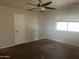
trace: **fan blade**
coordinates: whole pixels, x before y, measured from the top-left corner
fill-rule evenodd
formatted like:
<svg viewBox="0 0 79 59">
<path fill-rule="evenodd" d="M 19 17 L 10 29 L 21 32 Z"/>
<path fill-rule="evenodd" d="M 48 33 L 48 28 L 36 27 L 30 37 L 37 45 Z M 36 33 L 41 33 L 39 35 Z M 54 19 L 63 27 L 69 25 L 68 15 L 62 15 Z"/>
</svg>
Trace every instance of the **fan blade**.
<svg viewBox="0 0 79 59">
<path fill-rule="evenodd" d="M 56 10 L 56 8 L 46 7 L 44 8 L 49 9 Z"/>
<path fill-rule="evenodd" d="M 39 0 L 39 3 L 41 3 L 41 0 Z"/>
<path fill-rule="evenodd" d="M 44 4 L 42 5 L 45 6 L 46 6 L 52 3 L 53 2 L 48 2 Z"/>
<path fill-rule="evenodd" d="M 31 11 L 36 9 L 38 8 L 31 8 L 33 9 L 28 9 L 28 11 Z"/>
<path fill-rule="evenodd" d="M 39 0 L 39 4 L 42 3 L 42 0 Z"/>
<path fill-rule="evenodd" d="M 37 6 L 37 5 L 30 3 L 25 3 L 27 4 L 35 6 Z"/>
</svg>

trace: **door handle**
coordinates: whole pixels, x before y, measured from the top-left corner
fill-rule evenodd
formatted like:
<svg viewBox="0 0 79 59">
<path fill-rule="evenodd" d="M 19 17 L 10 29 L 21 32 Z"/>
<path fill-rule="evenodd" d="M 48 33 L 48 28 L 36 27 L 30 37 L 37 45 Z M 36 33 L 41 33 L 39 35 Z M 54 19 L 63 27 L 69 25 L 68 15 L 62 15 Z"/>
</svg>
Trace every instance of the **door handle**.
<svg viewBox="0 0 79 59">
<path fill-rule="evenodd" d="M 18 32 L 16 29 L 16 34 Z"/>
</svg>

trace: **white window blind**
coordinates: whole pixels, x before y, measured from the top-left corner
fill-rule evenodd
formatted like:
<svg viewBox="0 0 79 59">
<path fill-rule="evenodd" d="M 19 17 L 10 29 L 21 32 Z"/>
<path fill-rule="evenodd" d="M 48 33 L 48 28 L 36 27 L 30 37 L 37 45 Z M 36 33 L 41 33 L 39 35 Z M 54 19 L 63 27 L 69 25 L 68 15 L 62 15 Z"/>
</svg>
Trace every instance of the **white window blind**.
<svg viewBox="0 0 79 59">
<path fill-rule="evenodd" d="M 56 22 L 56 30 L 65 31 L 70 31 L 75 32 L 79 32 L 79 22 Z"/>
</svg>

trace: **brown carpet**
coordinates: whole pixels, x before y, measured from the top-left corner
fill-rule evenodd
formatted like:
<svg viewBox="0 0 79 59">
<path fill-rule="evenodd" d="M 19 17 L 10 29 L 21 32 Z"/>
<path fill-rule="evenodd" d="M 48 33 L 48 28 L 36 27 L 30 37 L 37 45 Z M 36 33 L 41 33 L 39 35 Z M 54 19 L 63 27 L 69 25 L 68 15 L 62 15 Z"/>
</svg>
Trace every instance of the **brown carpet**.
<svg viewBox="0 0 79 59">
<path fill-rule="evenodd" d="M 18 45 L 3 49 L 0 50 L 0 59 L 79 59 L 79 47 L 77 47 L 65 44 L 51 40 L 47 39 L 40 39 L 42 40 L 35 41 L 28 43 L 26 43 Z"/>
</svg>

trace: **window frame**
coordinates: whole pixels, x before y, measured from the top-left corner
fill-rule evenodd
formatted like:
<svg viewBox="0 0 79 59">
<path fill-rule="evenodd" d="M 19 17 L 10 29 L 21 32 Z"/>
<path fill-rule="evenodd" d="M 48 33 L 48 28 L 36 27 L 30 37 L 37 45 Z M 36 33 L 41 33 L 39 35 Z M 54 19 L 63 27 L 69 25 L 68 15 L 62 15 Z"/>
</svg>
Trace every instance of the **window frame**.
<svg viewBox="0 0 79 59">
<path fill-rule="evenodd" d="M 79 32 L 79 31 L 69 31 L 69 27 L 68 29 L 69 25 L 68 26 L 69 22 L 77 23 L 75 22 L 79 23 L 79 21 L 57 21 L 55 22 L 56 26 L 55 24 L 55 28 L 57 31 L 61 31 L 72 32 Z M 57 22 L 67 22 L 67 29 L 65 30 L 58 30 L 57 27 Z"/>
</svg>

